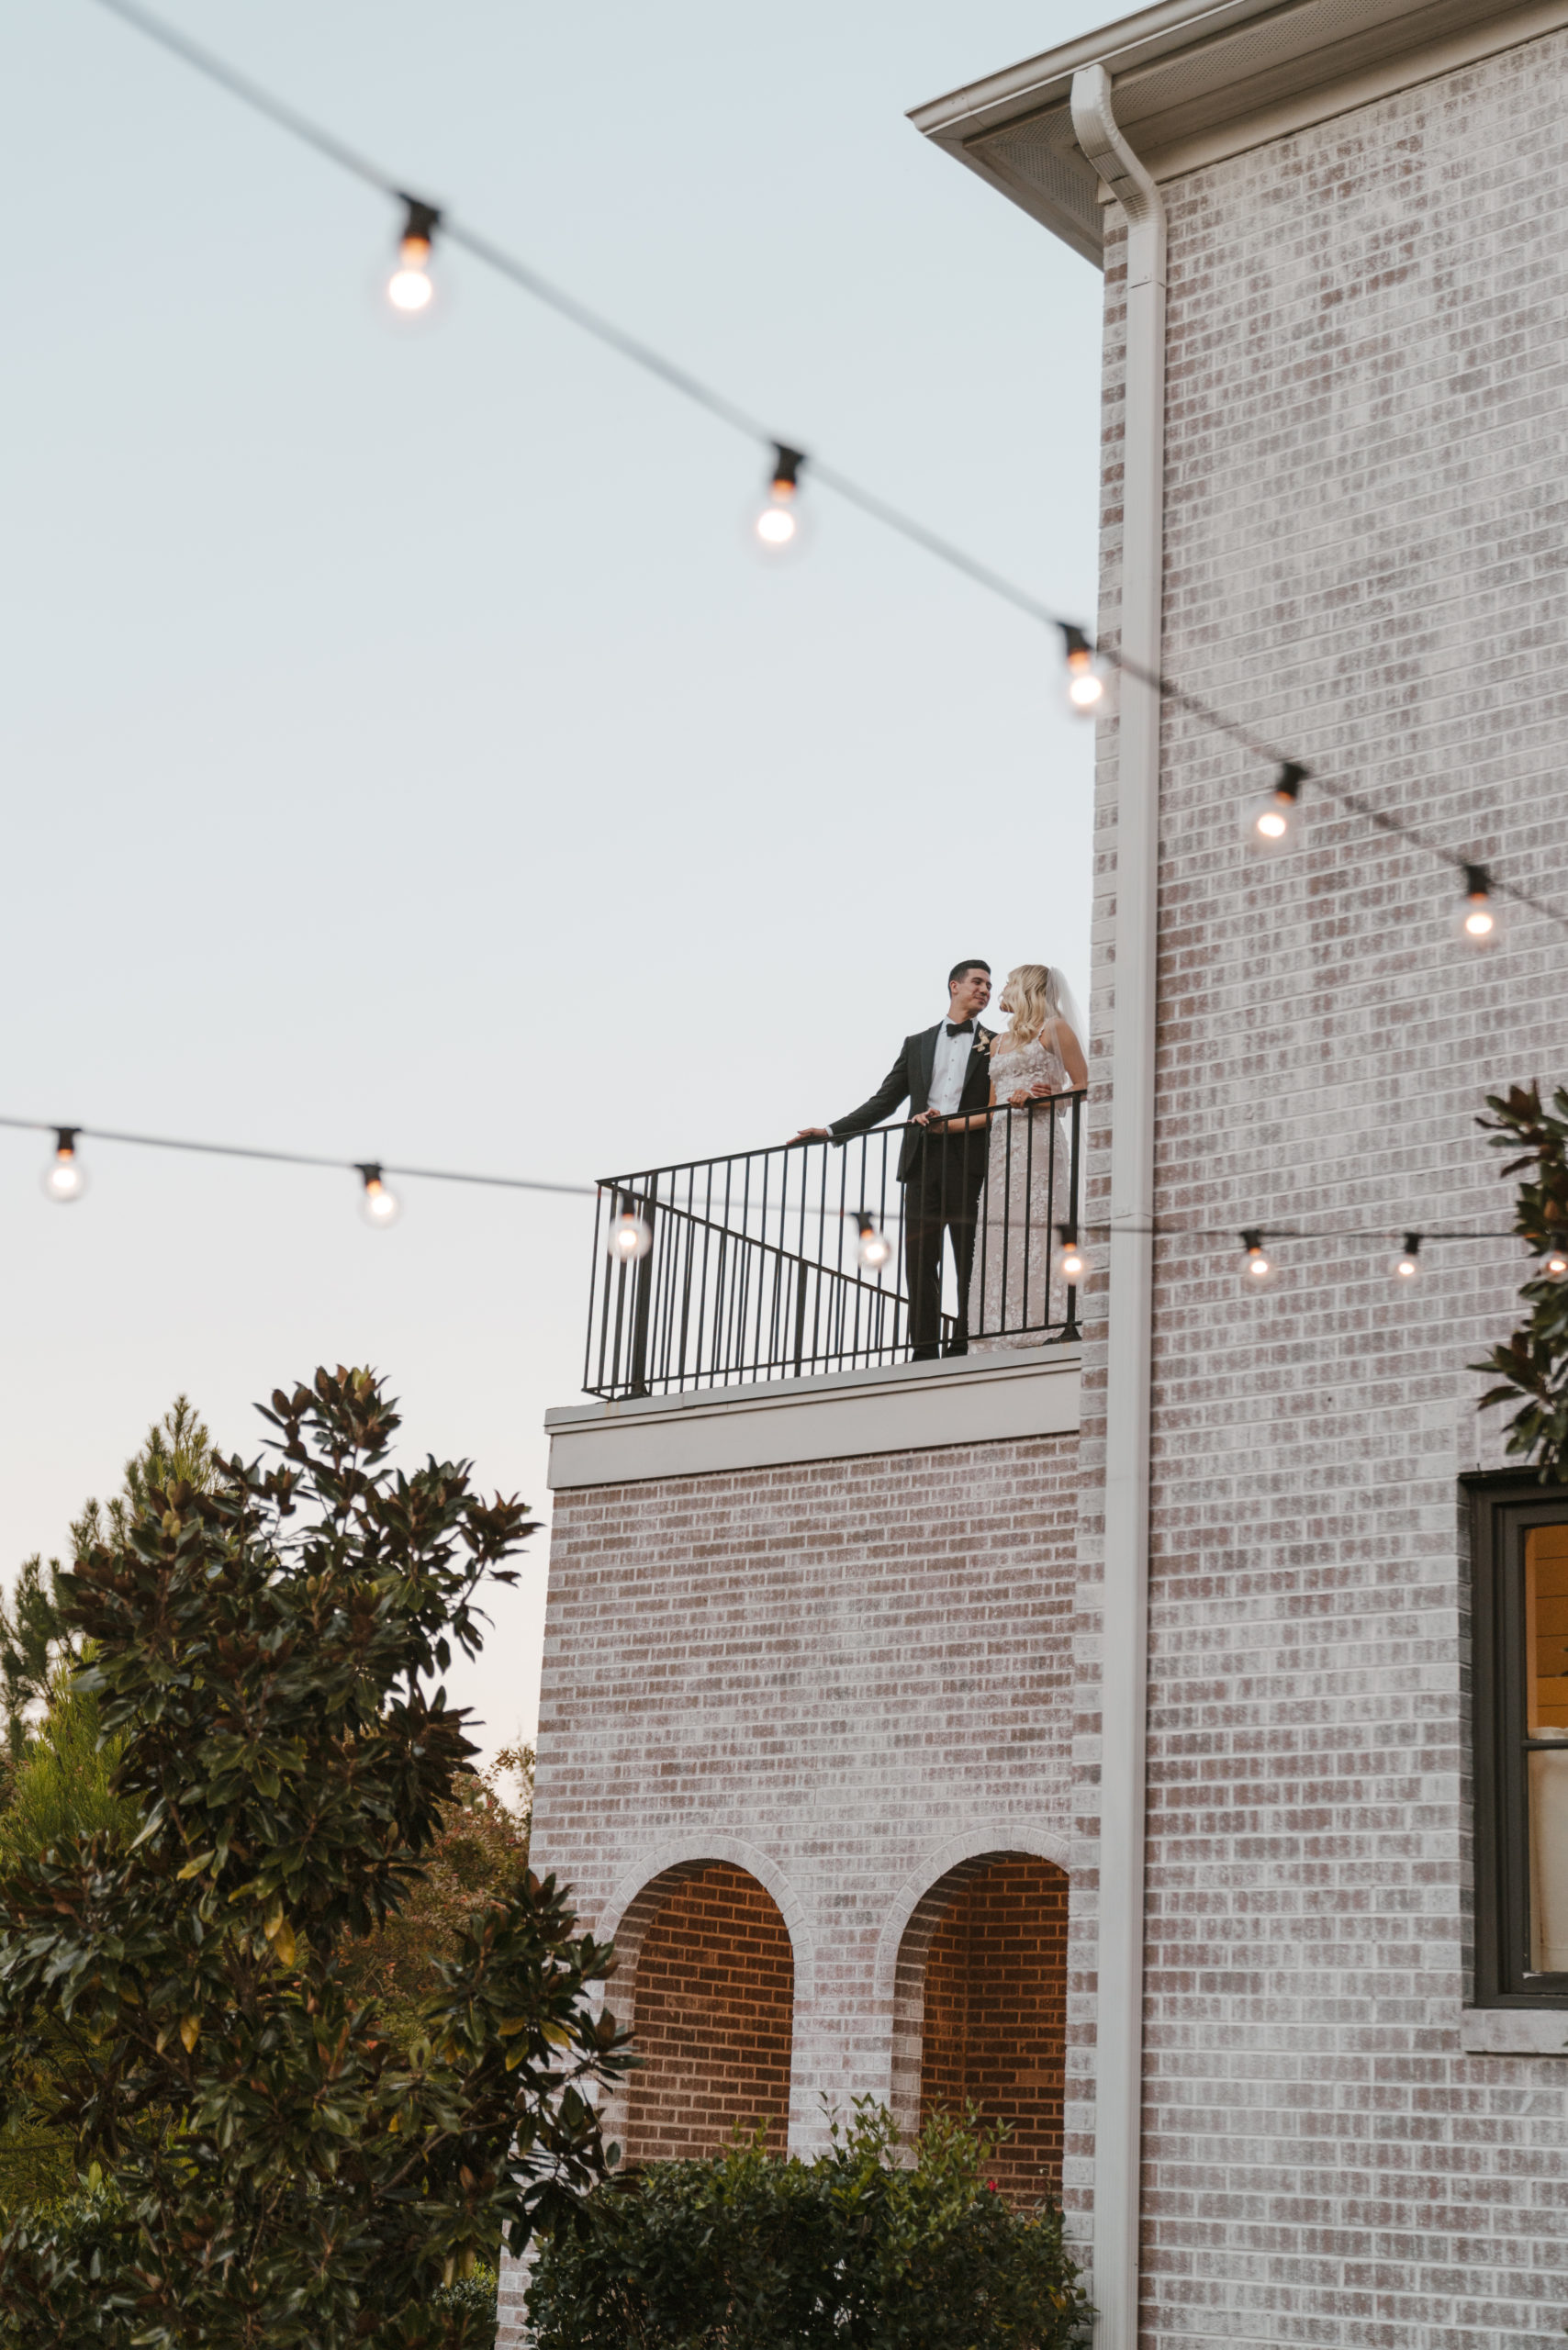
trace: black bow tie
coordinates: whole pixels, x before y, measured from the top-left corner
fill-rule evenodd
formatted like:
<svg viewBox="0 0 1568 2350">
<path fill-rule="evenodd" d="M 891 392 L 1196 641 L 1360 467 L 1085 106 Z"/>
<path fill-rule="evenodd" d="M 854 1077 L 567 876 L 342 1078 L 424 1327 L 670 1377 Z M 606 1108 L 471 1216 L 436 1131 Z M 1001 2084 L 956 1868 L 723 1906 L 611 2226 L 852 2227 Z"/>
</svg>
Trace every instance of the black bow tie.
<svg viewBox="0 0 1568 2350">
<path fill-rule="evenodd" d="M 950 1037 L 973 1033 L 974 1024 L 972 1018 L 960 1023 L 946 1023 L 946 1033 Z"/>
</svg>

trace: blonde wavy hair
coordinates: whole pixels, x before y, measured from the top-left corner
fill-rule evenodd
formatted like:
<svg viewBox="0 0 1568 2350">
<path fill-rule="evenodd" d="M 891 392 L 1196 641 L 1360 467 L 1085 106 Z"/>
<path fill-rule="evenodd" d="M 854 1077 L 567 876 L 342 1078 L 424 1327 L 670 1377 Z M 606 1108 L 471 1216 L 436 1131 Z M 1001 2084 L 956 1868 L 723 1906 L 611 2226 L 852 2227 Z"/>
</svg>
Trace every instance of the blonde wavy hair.
<svg viewBox="0 0 1568 2350">
<path fill-rule="evenodd" d="M 1006 1036 L 1014 1050 L 1041 1036 L 1047 1026 L 1066 1019 L 1058 976 L 1053 967 L 1027 964 L 1017 967 L 1007 975 L 999 1002 L 1012 1013 Z"/>
</svg>

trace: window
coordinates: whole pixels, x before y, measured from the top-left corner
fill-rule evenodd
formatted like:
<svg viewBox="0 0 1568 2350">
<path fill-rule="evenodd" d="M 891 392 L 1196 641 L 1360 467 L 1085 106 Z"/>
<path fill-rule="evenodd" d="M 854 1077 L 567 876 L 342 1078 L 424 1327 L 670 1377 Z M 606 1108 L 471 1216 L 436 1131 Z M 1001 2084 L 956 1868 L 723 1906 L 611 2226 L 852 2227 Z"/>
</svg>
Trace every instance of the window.
<svg viewBox="0 0 1568 2350">
<path fill-rule="evenodd" d="M 1568 2007 L 1568 1491 L 1515 1478 L 1473 1480 L 1474 1537 L 1473 1548 L 1477 1908 L 1474 1997 L 1477 2005 Z"/>
</svg>

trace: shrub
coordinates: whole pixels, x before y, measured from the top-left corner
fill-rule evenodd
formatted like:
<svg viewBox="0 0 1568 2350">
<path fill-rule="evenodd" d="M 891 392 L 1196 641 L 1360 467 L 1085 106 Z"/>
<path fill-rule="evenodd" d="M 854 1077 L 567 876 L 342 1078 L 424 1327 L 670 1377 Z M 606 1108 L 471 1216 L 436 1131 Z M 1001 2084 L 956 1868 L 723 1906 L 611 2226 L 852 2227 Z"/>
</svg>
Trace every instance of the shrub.
<svg viewBox="0 0 1568 2350">
<path fill-rule="evenodd" d="M 834 2124 L 832 2150 L 813 2162 L 768 2157 L 761 2131 L 711 2159 L 646 2165 L 620 2175 L 544 2238 L 528 2303 L 540 2350 L 1063 2350 L 1081 2337 L 1092 2312 L 1063 2244 L 1060 2214 L 1046 2207 L 1031 2214 L 1014 2212 L 984 2176 L 998 2140 L 941 2116 L 922 2131 L 908 2165 L 890 2161 L 898 2136 L 886 2111 L 861 2098 L 847 2130 Z"/>
<path fill-rule="evenodd" d="M 470 2275 L 438 2288 L 430 2300 L 431 2309 L 439 2317 L 460 2318 L 467 2322 L 467 2340 L 474 2344 L 493 2344 L 498 2310 L 498 2278 L 496 2270 L 479 2262 Z"/>
</svg>

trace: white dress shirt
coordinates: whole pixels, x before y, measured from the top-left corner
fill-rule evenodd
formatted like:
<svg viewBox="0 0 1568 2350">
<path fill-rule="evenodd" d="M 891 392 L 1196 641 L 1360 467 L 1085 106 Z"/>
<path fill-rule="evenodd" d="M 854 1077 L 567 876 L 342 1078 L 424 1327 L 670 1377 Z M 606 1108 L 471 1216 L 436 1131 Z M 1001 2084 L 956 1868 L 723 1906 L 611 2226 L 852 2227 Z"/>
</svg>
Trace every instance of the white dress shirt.
<svg viewBox="0 0 1568 2350">
<path fill-rule="evenodd" d="M 975 1042 L 975 1031 L 949 1036 L 946 1019 L 938 1031 L 927 1105 L 946 1117 L 955 1114 L 959 1108 L 968 1062 Z"/>
</svg>

